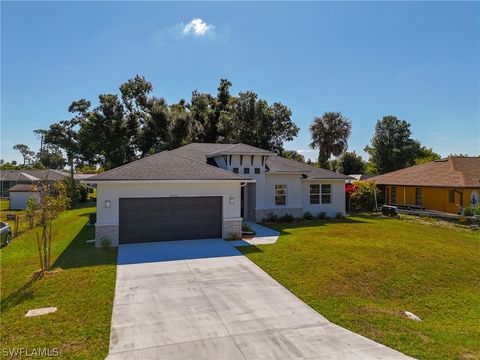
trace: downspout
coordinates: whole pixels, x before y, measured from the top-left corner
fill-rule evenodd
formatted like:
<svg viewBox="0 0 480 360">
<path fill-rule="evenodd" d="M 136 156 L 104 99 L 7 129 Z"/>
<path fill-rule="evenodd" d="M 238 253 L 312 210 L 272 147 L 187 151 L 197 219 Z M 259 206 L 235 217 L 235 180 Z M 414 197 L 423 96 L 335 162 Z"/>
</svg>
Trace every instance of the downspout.
<svg viewBox="0 0 480 360">
<path fill-rule="evenodd" d="M 406 190 L 405 185 L 403 188 L 404 192 L 403 190 L 404 194 L 404 205 L 406 205 Z"/>
</svg>

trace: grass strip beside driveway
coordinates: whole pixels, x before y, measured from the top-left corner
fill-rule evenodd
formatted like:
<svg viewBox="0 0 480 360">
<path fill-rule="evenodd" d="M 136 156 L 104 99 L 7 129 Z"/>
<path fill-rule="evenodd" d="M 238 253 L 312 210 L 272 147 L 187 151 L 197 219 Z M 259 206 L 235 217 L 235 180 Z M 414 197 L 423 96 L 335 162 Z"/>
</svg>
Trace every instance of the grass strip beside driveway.
<svg viewBox="0 0 480 360">
<path fill-rule="evenodd" d="M 53 224 L 52 259 L 54 273 L 32 281 L 31 276 L 39 267 L 39 257 L 35 233 L 39 228 L 27 232 L 14 239 L 11 245 L 1 249 L 1 312 L 1 339 L 2 349 L 9 348 L 58 348 L 61 359 L 104 359 L 108 353 L 111 314 L 115 283 L 117 253 L 115 249 L 105 251 L 95 248 L 93 244 L 86 244 L 86 240 L 94 239 L 94 226 L 87 225 L 88 214 L 95 211 L 95 207 L 84 207 L 63 212 Z M 57 306 L 58 312 L 42 316 L 26 318 L 25 314 L 30 309 Z"/>
</svg>

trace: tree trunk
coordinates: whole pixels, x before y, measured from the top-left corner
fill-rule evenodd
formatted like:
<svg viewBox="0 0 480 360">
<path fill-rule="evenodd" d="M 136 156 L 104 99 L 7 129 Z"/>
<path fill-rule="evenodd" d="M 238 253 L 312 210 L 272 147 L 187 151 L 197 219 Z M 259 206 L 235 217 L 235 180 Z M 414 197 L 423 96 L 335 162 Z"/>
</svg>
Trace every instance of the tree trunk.
<svg viewBox="0 0 480 360">
<path fill-rule="evenodd" d="M 44 266 L 45 270 L 48 270 L 50 266 L 49 262 L 48 253 L 49 253 L 48 244 L 47 229 L 45 225 L 42 230 L 42 237 L 44 257 Z"/>
<path fill-rule="evenodd" d="M 75 192 L 74 173 L 74 164 L 73 157 L 69 157 L 70 171 L 71 189 L 71 195 L 72 207 L 75 201 Z"/>
</svg>

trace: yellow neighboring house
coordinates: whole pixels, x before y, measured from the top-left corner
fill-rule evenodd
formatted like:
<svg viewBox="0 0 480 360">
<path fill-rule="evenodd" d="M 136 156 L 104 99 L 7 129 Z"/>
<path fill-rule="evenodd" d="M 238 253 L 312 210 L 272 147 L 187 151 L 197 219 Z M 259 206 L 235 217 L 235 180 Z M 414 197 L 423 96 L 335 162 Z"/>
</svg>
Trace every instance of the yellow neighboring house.
<svg viewBox="0 0 480 360">
<path fill-rule="evenodd" d="M 437 160 L 424 164 L 414 166 L 377 176 L 371 179 L 382 189 L 385 203 L 391 205 L 413 205 L 420 206 L 426 209 L 442 211 L 450 213 L 460 213 L 462 208 L 478 204 L 480 192 L 480 157 L 449 157 L 444 159 Z"/>
</svg>

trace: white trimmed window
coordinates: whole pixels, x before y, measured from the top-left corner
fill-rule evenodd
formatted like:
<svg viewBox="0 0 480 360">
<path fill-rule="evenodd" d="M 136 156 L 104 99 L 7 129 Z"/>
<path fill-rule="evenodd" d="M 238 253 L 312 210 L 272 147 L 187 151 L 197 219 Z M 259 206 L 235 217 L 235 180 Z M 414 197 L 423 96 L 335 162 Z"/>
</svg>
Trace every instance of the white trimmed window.
<svg viewBox="0 0 480 360">
<path fill-rule="evenodd" d="M 311 184 L 310 187 L 310 204 L 320 204 L 320 185 L 318 184 Z"/>
<path fill-rule="evenodd" d="M 321 187 L 321 203 L 324 204 L 331 204 L 331 184 L 322 184 Z"/>
<path fill-rule="evenodd" d="M 275 185 L 275 205 L 286 205 L 287 203 L 287 185 Z"/>
<path fill-rule="evenodd" d="M 310 204 L 331 204 L 331 184 L 322 184 L 324 185 L 316 184 L 311 184 L 310 187 Z"/>
</svg>

